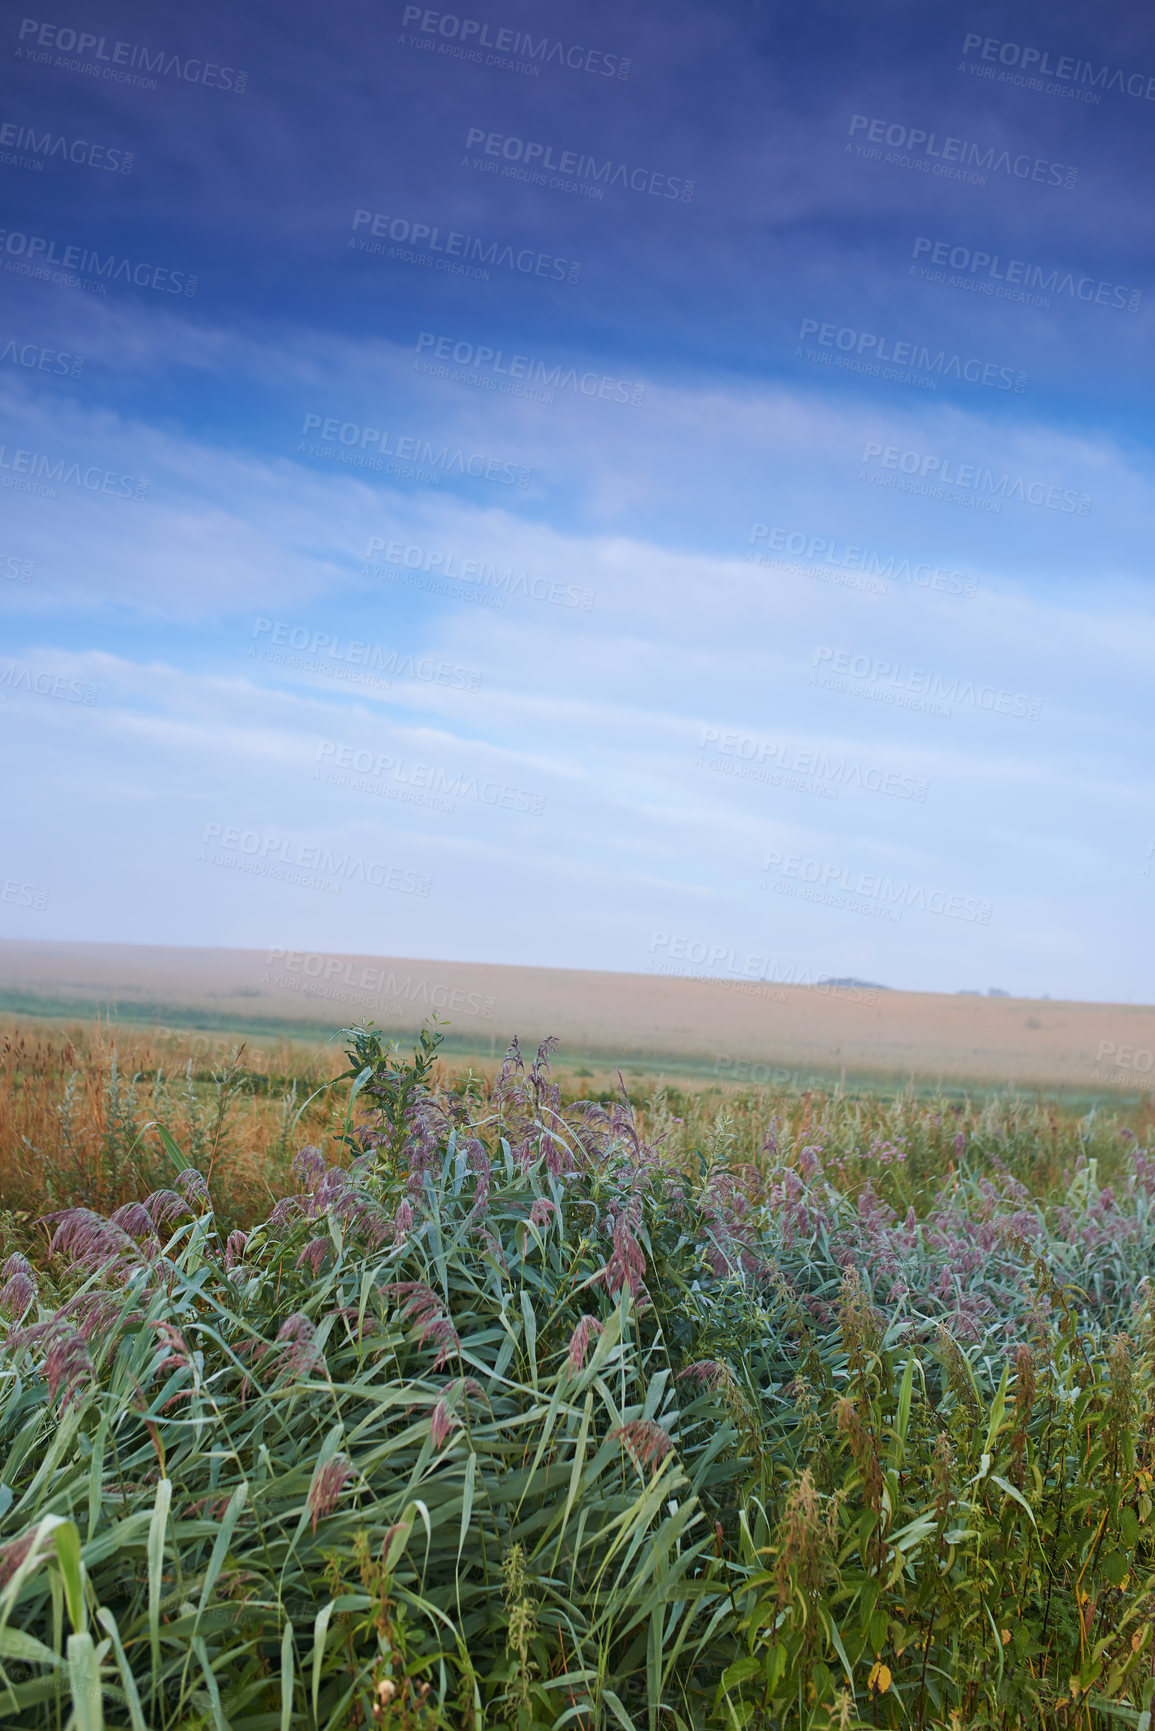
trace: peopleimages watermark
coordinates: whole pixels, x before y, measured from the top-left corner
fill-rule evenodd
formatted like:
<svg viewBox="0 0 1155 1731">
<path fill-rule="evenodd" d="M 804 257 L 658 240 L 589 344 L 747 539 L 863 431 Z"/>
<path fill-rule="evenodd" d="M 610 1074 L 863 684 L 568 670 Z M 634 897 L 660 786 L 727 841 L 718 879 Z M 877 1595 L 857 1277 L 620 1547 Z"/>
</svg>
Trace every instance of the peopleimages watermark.
<svg viewBox="0 0 1155 1731">
<path fill-rule="evenodd" d="M 517 275 L 575 285 L 581 279 L 582 263 L 504 241 L 487 239 L 452 229 L 443 233 L 439 226 L 357 208 L 354 212 L 349 246 L 363 252 L 483 281 L 490 281 L 493 271 L 507 270 Z M 368 225 L 368 236 L 357 232 Z"/>
<path fill-rule="evenodd" d="M 597 590 L 555 579 L 497 567 L 480 559 L 463 559 L 453 552 L 428 548 L 398 539 L 388 541 L 380 537 L 371 537 L 365 557 L 368 562 L 382 554 L 384 565 L 365 564 L 362 574 L 380 580 L 412 582 L 415 587 L 430 588 L 439 593 L 455 593 L 502 609 L 507 599 L 522 597 L 574 610 L 591 612 L 597 597 Z"/>
<path fill-rule="evenodd" d="M 1155 75 L 1126 71 L 1122 68 L 1056 54 L 1051 49 L 1042 49 L 969 32 L 964 37 L 961 69 L 991 75 L 987 68 L 1017 69 L 1019 77 L 1010 81 L 1042 89 L 1041 80 L 1049 78 L 1068 88 L 1071 94 L 1080 91 L 1085 100 L 1098 100 L 1101 92 L 1115 90 L 1136 99 L 1155 101 Z"/>
<path fill-rule="evenodd" d="M 184 272 L 111 253 L 103 255 L 90 248 L 0 228 L 0 242 L 5 270 L 70 286 L 83 286 L 91 292 L 106 293 L 109 282 L 122 282 L 167 293 L 195 297 L 199 278 Z"/>
<path fill-rule="evenodd" d="M 888 595 L 885 579 L 940 593 L 973 598 L 979 589 L 977 579 L 962 572 L 851 544 L 827 534 L 819 535 L 756 523 L 750 529 L 749 544 L 765 543 L 763 550 L 745 556 L 748 562 L 808 575 L 818 575 L 824 567 L 832 568 L 831 582 L 861 574 L 868 580 L 866 585 L 848 581 L 848 587 L 864 587 L 876 594 Z M 784 553 L 806 563 L 798 564 L 770 557 L 771 553 Z"/>
<path fill-rule="evenodd" d="M 826 1089 L 830 1084 L 830 1072 L 793 1070 L 780 1065 L 738 1058 L 729 1053 L 716 1056 L 713 1074 L 721 1080 L 759 1088 L 789 1088 L 797 1090 L 807 1087 Z"/>
<path fill-rule="evenodd" d="M 845 152 L 860 157 L 985 187 L 988 175 L 1006 174 L 1009 178 L 1038 184 L 1073 189 L 1078 178 L 1079 169 L 1025 153 L 1013 154 L 994 145 L 983 147 L 973 141 L 881 119 L 855 114 L 850 118 L 849 137 L 856 142 L 845 145 Z M 884 144 L 890 148 L 885 156 L 880 147 Z"/>
<path fill-rule="evenodd" d="M 809 354 L 805 357 L 894 382 L 918 385 L 922 388 L 937 389 L 939 379 L 950 379 L 1020 394 L 1025 390 L 1028 378 L 1027 372 L 942 350 L 936 353 L 926 345 L 850 328 L 803 318 L 797 340 L 803 345 L 810 336 L 825 349 L 838 353 L 818 356 Z M 803 358 L 801 347 L 796 352 L 796 358 Z"/>
<path fill-rule="evenodd" d="M 516 463 L 458 448 L 416 435 L 394 435 L 390 430 L 306 412 L 297 449 L 298 454 L 321 456 L 360 469 L 440 482 L 441 476 L 455 473 L 505 486 L 529 488 L 534 471 Z M 319 430 L 321 443 L 305 444 L 306 436 Z"/>
<path fill-rule="evenodd" d="M 74 487 L 78 490 L 125 498 L 138 502 L 146 498 L 150 482 L 120 472 L 103 469 L 98 465 L 83 465 L 67 459 L 0 445 L 0 475 L 4 488 L 51 499 L 57 498 L 60 487 Z"/>
<path fill-rule="evenodd" d="M 159 85 L 149 74 L 240 94 L 246 89 L 248 72 L 124 40 L 112 40 L 102 35 L 25 18 L 20 23 L 14 57 L 39 64 L 49 64 L 109 80 L 155 90 Z"/>
<path fill-rule="evenodd" d="M 383 674 L 399 679 L 409 679 L 475 693 L 481 689 L 482 672 L 428 656 L 420 657 L 360 640 L 344 640 L 334 634 L 261 617 L 255 621 L 252 636 L 257 640 L 268 638 L 270 643 L 259 651 L 255 643 L 248 654 L 300 670 L 320 672 L 356 683 L 366 683 L 365 674 Z M 300 652 L 295 658 L 279 652 L 283 648 Z M 378 679 L 371 682 L 389 688 L 389 679 Z"/>
<path fill-rule="evenodd" d="M 266 974 L 261 983 L 301 991 L 303 995 L 330 998 L 342 1002 L 372 1003 L 382 999 L 393 1000 L 392 1007 L 397 1013 L 414 1004 L 428 1009 L 447 1010 L 485 1020 L 492 1019 L 496 1001 L 492 995 L 456 987 L 444 981 L 432 981 L 385 966 L 363 963 L 351 958 L 272 947 L 266 955 L 266 968 L 280 967 L 279 975 Z"/>
<path fill-rule="evenodd" d="M 416 347 L 419 359 L 413 363 L 413 370 L 509 395 L 553 403 L 554 392 L 571 391 L 577 396 L 638 406 L 644 400 L 645 384 L 556 364 L 550 366 L 541 359 L 428 332 L 419 333 Z"/>
<path fill-rule="evenodd" d="M 952 703 L 1013 717 L 1038 719 L 1042 714 L 1043 699 L 955 678 L 948 679 L 939 674 L 917 669 L 903 669 L 900 664 L 822 645 L 816 651 L 809 683 L 890 704 L 950 716 Z M 816 670 L 828 667 L 842 679 L 833 679 L 827 674 Z"/>
<path fill-rule="evenodd" d="M 78 378 L 84 373 L 85 359 L 69 352 L 55 350 L 40 344 L 24 342 L 8 337 L 0 345 L 0 364 L 6 363 L 29 370 L 46 372 L 53 376 Z"/>
<path fill-rule="evenodd" d="M 716 728 L 703 727 L 694 766 L 715 773 L 835 799 L 842 787 L 856 787 L 875 793 L 924 804 L 930 787 L 928 781 L 870 766 L 846 756 L 819 751 Z"/>
<path fill-rule="evenodd" d="M 825 974 L 814 975 L 811 970 L 794 963 L 780 964 L 764 953 L 742 952 L 733 946 L 660 931 L 652 934 L 646 971 L 691 979 L 706 985 L 781 1004 L 789 1003 L 789 994 L 774 987 L 793 986 L 853 1002 L 874 1003 L 879 989 L 857 981 L 837 980 Z M 691 972 L 687 969 L 711 969 L 709 973 Z"/>
<path fill-rule="evenodd" d="M 882 874 L 857 871 L 838 864 L 774 850 L 768 854 L 760 889 L 891 921 L 900 921 L 905 910 L 909 908 L 983 925 L 991 923 L 992 903 L 980 898 L 936 890 L 906 881 L 899 883 Z"/>
<path fill-rule="evenodd" d="M 420 761 L 408 762 L 402 757 L 368 748 L 326 740 L 319 745 L 313 779 L 380 797 L 452 812 L 460 800 L 507 811 L 540 815 L 545 809 L 546 795 L 495 780 L 479 780 L 476 776 L 459 772 L 451 773 L 439 766 Z"/>
<path fill-rule="evenodd" d="M 431 884 L 428 876 L 403 867 L 366 859 L 348 851 L 335 851 L 321 844 L 302 844 L 282 834 L 211 822 L 205 825 L 199 861 L 302 887 L 321 888 L 327 893 L 340 894 L 346 883 L 355 883 L 405 894 L 429 896 Z"/>
<path fill-rule="evenodd" d="M 0 122 L 0 161 L 6 165 L 43 172 L 44 163 L 58 158 L 67 163 L 127 175 L 132 174 L 135 158 L 134 153 L 79 138 L 71 139 L 51 131 L 38 131 L 36 127 L 12 122 Z"/>
<path fill-rule="evenodd" d="M 16 661 L 0 663 L 0 702 L 7 703 L 9 692 L 25 691 L 30 694 L 69 703 L 91 706 L 96 704 L 101 687 L 80 679 L 42 669 L 37 669 Z"/>
<path fill-rule="evenodd" d="M 1073 301 L 1138 312 L 1143 291 L 1054 267 L 1048 271 L 1042 265 L 919 235 L 914 241 L 912 259 L 927 258 L 930 267 L 911 264 L 907 274 L 923 280 L 961 288 L 984 296 L 1049 308 L 1053 297 L 1067 296 Z"/>
<path fill-rule="evenodd" d="M 868 468 L 859 478 L 952 502 L 982 501 L 982 507 L 998 514 L 1004 501 L 1012 500 L 1069 515 L 1088 516 L 1094 502 L 1093 495 L 1055 484 L 998 471 L 973 463 L 959 464 L 948 458 L 867 440 L 861 460 Z M 877 461 L 881 468 L 870 468 Z"/>
<path fill-rule="evenodd" d="M 1103 1040 L 1099 1044 L 1090 1079 L 1117 1087 L 1145 1092 L 1155 1090 L 1155 1053 L 1150 1049 L 1138 1048 L 1131 1044 Z"/>
<path fill-rule="evenodd" d="M 36 571 L 35 561 L 0 551 L 0 580 L 22 583 L 30 583 L 34 579 Z"/>
<path fill-rule="evenodd" d="M 402 30 L 414 24 L 418 35 L 410 34 L 409 45 L 445 53 L 499 70 L 517 71 L 530 76 L 540 76 L 541 66 L 550 65 L 597 76 L 626 80 L 632 61 L 619 55 L 546 36 L 535 39 L 529 32 L 428 9 L 418 5 L 406 5 L 402 19 Z"/>
<path fill-rule="evenodd" d="M 41 910 L 48 906 L 49 892 L 47 887 L 32 884 L 15 879 L 3 878 L 0 882 L 0 901 L 8 904 Z"/>
<path fill-rule="evenodd" d="M 605 190 L 617 186 L 636 193 L 684 203 L 692 202 L 695 181 L 622 162 L 610 157 L 601 160 L 584 152 L 558 147 L 549 144 L 474 126 L 467 128 L 465 145 L 466 153 L 480 147 L 480 157 L 465 159 L 465 166 L 489 168 L 493 172 L 557 190 L 574 190 L 587 197 L 603 198 Z"/>
</svg>

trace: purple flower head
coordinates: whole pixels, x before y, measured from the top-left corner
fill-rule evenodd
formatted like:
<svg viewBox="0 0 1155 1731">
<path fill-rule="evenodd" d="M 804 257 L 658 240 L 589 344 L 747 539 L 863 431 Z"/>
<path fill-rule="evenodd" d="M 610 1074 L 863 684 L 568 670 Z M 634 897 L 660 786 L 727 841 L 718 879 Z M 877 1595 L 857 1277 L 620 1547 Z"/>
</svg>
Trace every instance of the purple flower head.
<svg viewBox="0 0 1155 1731">
<path fill-rule="evenodd" d="M 542 1130 L 540 1141 L 540 1147 L 546 1172 L 555 1177 L 575 1171 L 575 1163 L 568 1139 L 552 1130 Z"/>
<path fill-rule="evenodd" d="M 673 1446 L 672 1438 L 662 1427 L 650 1420 L 636 1420 L 616 1428 L 610 1436 L 620 1440 L 640 1473 L 649 1465 L 655 1472 Z"/>
<path fill-rule="evenodd" d="M 518 1037 L 514 1035 L 503 1059 L 502 1065 L 494 1087 L 494 1097 L 500 1107 L 509 1103 L 520 1104 L 523 1099 L 525 1066 L 520 1050 Z"/>
<path fill-rule="evenodd" d="M 954 1154 L 956 1159 L 961 1159 L 965 1151 L 966 1145 L 966 1140 L 965 1135 L 962 1131 L 958 1131 L 954 1140 Z"/>
<path fill-rule="evenodd" d="M 475 1228 L 475 1232 L 487 1252 L 492 1256 L 504 1273 L 509 1274 L 508 1262 L 505 1257 L 502 1245 L 496 1235 L 490 1227 L 482 1225 Z"/>
<path fill-rule="evenodd" d="M 86 1342 L 79 1332 L 69 1330 L 53 1332 L 44 1361 L 44 1371 L 52 1400 L 60 1396 L 63 1410 L 81 1400 L 86 1390 L 94 1381 L 93 1369 Z"/>
<path fill-rule="evenodd" d="M 476 1174 L 488 1178 L 491 1170 L 491 1161 L 483 1143 L 476 1137 L 471 1137 L 458 1144 L 465 1156 L 468 1168 Z"/>
<path fill-rule="evenodd" d="M 191 1363 L 190 1351 L 181 1331 L 173 1325 L 165 1322 L 152 1322 L 149 1326 L 158 1334 L 157 1349 L 167 1354 L 154 1368 L 158 1372 L 174 1369 L 188 1368 Z"/>
<path fill-rule="evenodd" d="M 0 1277 L 5 1282 L 0 1288 L 0 1309 L 11 1315 L 15 1321 L 20 1321 L 37 1298 L 38 1288 L 31 1266 L 21 1254 L 15 1253 L 7 1258 L 0 1270 Z"/>
<path fill-rule="evenodd" d="M 305 1206 L 308 1216 L 315 1218 L 330 1209 L 339 1214 L 353 1203 L 356 1193 L 352 1188 L 348 1172 L 340 1166 L 332 1166 L 326 1170 L 320 1181 L 313 1190 L 311 1200 Z"/>
<path fill-rule="evenodd" d="M 637 1297 L 643 1290 L 643 1280 L 646 1270 L 645 1256 L 626 1220 L 621 1214 L 613 1226 L 613 1250 L 606 1264 L 595 1277 L 615 1297 L 625 1285 L 632 1296 Z"/>
<path fill-rule="evenodd" d="M 448 1384 L 446 1388 L 446 1396 L 455 1395 L 459 1389 L 466 1400 L 473 1399 L 486 1401 L 487 1397 L 483 1388 L 476 1378 L 466 1376 L 456 1379 Z"/>
<path fill-rule="evenodd" d="M 333 1244 L 327 1234 L 313 1239 L 303 1248 L 296 1261 L 296 1267 L 308 1266 L 315 1278 L 319 1277 L 322 1265 L 327 1257 L 333 1255 Z"/>
<path fill-rule="evenodd" d="M 276 1336 L 276 1341 L 283 1344 L 281 1366 L 293 1375 L 308 1374 L 317 1369 L 323 1369 L 324 1359 L 315 1346 L 315 1327 L 309 1319 L 300 1313 L 294 1313 L 282 1324 Z"/>
<path fill-rule="evenodd" d="M 393 1224 L 393 1238 L 395 1245 L 401 1245 L 412 1229 L 414 1221 L 413 1209 L 408 1199 L 403 1199 L 398 1207 Z"/>
<path fill-rule="evenodd" d="M 292 1170 L 300 1178 L 303 1188 L 311 1193 L 315 1191 L 325 1174 L 326 1164 L 321 1149 L 314 1145 L 308 1145 L 299 1150 L 292 1163 Z"/>
<path fill-rule="evenodd" d="M 171 1188 L 151 1193 L 143 1204 L 155 1226 L 159 1227 L 175 1219 L 189 1211 L 187 1202 Z"/>
<path fill-rule="evenodd" d="M 473 1204 L 471 1210 L 471 1218 L 475 1221 L 482 1219 L 487 1214 L 491 1184 L 491 1172 L 490 1163 L 486 1160 L 483 1167 L 477 1170 L 477 1181 Z"/>
<path fill-rule="evenodd" d="M 150 1239 L 154 1239 L 154 1223 L 145 1204 L 138 1202 L 129 1202 L 119 1207 L 109 1218 L 111 1224 L 119 1227 L 135 1239 L 147 1235 Z"/>
<path fill-rule="evenodd" d="M 383 1288 L 386 1294 L 405 1300 L 401 1314 L 413 1322 L 415 1337 L 419 1346 L 434 1345 L 438 1348 L 433 1368 L 441 1369 L 452 1353 L 460 1350 L 460 1340 L 445 1311 L 441 1299 L 423 1282 L 392 1282 Z"/>
<path fill-rule="evenodd" d="M 426 1175 L 436 1172 L 440 1165 L 444 1143 L 450 1131 L 449 1121 L 445 1113 L 435 1101 L 421 1098 L 416 1105 L 410 1119 L 410 1133 L 405 1146 L 405 1152 L 408 1168 L 408 1187 L 414 1195 L 420 1195 L 424 1188 Z"/>
<path fill-rule="evenodd" d="M 175 1186 L 190 1205 L 200 1203 L 205 1211 L 212 1209 L 211 1200 L 204 1176 L 197 1169 L 190 1167 L 180 1171 L 175 1180 Z"/>
<path fill-rule="evenodd" d="M 550 1058 L 556 1055 L 560 1043 L 558 1037 L 551 1035 L 539 1044 L 537 1055 L 533 1067 L 534 1071 L 548 1071 Z"/>
<path fill-rule="evenodd" d="M 679 1372 L 676 1381 L 691 1378 L 705 1391 L 713 1392 L 724 1385 L 732 1384 L 733 1378 L 727 1366 L 719 1361 L 707 1359 L 693 1362 Z"/>
<path fill-rule="evenodd" d="M 591 1339 L 601 1335 L 604 1331 L 604 1325 L 592 1315 L 584 1314 L 572 1332 L 568 1347 L 568 1363 L 570 1371 L 574 1374 L 580 1373 L 584 1368 L 586 1356 Z"/>
<path fill-rule="evenodd" d="M 430 1432 L 434 1451 L 440 1451 L 454 1428 L 460 1427 L 461 1422 L 446 1400 L 442 1399 L 432 1410 L 430 1422 Z"/>
<path fill-rule="evenodd" d="M 244 1231 L 238 1229 L 230 1233 L 226 1242 L 225 1251 L 225 1269 L 230 1272 L 234 1270 L 243 1258 L 247 1242 L 247 1235 Z"/>
<path fill-rule="evenodd" d="M 0 1590 L 6 1587 L 34 1548 L 39 1528 L 36 1527 L 21 1537 L 0 1547 Z"/>
<path fill-rule="evenodd" d="M 546 1226 L 552 1218 L 560 1214 L 557 1206 L 553 1201 L 547 1198 L 538 1198 L 534 1202 L 530 1212 L 529 1220 L 533 1227 L 540 1229 Z"/>
<path fill-rule="evenodd" d="M 123 1297 L 115 1297 L 101 1292 L 89 1292 L 78 1295 L 69 1301 L 58 1314 L 75 1322 L 81 1336 L 86 1341 L 91 1341 L 96 1335 L 104 1336 L 109 1334 L 116 1325 L 135 1319 L 137 1313 L 125 1316 Z"/>
<path fill-rule="evenodd" d="M 319 1521 L 326 1519 L 335 1511 L 342 1491 L 351 1478 L 356 1477 L 355 1468 L 345 1455 L 338 1454 L 315 1472 L 308 1496 L 308 1507 L 312 1516 L 312 1530 L 315 1535 Z"/>
<path fill-rule="evenodd" d="M 51 1251 L 71 1253 L 74 1264 L 79 1268 L 106 1272 L 126 1261 L 139 1262 L 137 1247 L 132 1238 L 119 1226 L 86 1208 L 74 1208 L 46 1217 L 57 1222 L 50 1246 Z"/>
<path fill-rule="evenodd" d="M 278 1200 L 269 1214 L 268 1224 L 271 1228 L 279 1229 L 291 1223 L 294 1217 L 303 1214 L 302 1197 L 291 1195 Z"/>
</svg>

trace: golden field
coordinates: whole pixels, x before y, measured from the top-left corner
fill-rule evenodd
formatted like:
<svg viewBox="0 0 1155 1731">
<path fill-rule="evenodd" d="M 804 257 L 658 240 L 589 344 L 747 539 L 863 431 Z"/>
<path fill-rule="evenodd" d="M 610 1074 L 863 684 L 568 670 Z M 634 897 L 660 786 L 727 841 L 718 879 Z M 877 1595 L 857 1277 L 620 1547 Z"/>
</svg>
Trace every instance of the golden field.
<svg viewBox="0 0 1155 1731">
<path fill-rule="evenodd" d="M 0 943 L 0 1008 L 22 1015 L 90 1016 L 98 1010 L 139 1023 L 307 1037 L 369 1017 L 386 1030 L 409 1032 L 435 1012 L 449 1023 L 451 1044 L 466 1052 L 498 1057 L 514 1033 L 529 1047 L 549 1033 L 559 1036 L 563 1062 L 609 1060 L 690 1071 L 726 1082 L 781 1085 L 871 1077 L 886 1081 L 1042 1088 L 1152 1099 L 1155 1007 L 905 992 L 850 986 L 803 986 L 658 974 L 633 974 L 306 952 L 8 940 Z"/>
</svg>

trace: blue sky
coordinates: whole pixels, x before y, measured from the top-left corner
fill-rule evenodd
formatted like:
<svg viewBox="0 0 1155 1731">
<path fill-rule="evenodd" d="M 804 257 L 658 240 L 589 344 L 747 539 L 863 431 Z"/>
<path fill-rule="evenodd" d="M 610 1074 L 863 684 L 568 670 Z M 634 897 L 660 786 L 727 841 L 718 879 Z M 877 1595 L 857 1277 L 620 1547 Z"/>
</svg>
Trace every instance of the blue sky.
<svg viewBox="0 0 1155 1731">
<path fill-rule="evenodd" d="M 1155 27 L 1124 6 L 556 6 L 465 0 L 460 11 L 352 3 L 326 14 L 300 5 L 78 6 L 6 22 L 0 141 L 1 724 L 11 773 L 0 927 L 4 936 L 294 948 L 803 980 L 846 975 L 924 991 L 998 986 L 1027 995 L 1148 1001 L 1155 866 L 1151 682 L 1152 163 Z"/>
</svg>

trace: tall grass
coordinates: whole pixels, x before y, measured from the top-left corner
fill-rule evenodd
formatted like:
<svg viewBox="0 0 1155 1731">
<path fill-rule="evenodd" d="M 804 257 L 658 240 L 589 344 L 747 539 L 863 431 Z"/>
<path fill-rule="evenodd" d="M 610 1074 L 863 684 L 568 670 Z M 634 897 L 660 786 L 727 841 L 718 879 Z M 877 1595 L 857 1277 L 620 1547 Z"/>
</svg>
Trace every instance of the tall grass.
<svg viewBox="0 0 1155 1731">
<path fill-rule="evenodd" d="M 283 1043 L 256 1056 L 240 1041 L 210 1040 L 163 1031 L 143 1034 L 97 1022 L 54 1033 L 13 1027 L 0 1034 L 0 1201 L 9 1214 L 27 1223 L 54 1209 L 77 1203 L 108 1211 L 171 1180 L 174 1162 L 159 1133 L 165 1128 L 189 1161 L 211 1172 L 219 1216 L 239 1224 L 258 1217 L 283 1190 L 294 1147 L 289 1131 L 302 1100 L 341 1067 L 335 1050 L 313 1053 Z M 333 1109 L 327 1096 L 315 1104 L 304 1125 L 312 1134 L 325 1134 Z"/>
<path fill-rule="evenodd" d="M 52 1209 L 52 1251 L 37 1263 L 13 1250 L 0 1272 L 0 1715 L 13 1726 L 237 1727 L 455 1726 L 1061 1727 L 1151 1724 L 1155 1329 L 1146 1287 L 1155 1247 L 1155 1160 L 1128 1124 L 1063 1117 L 1011 1099 L 981 1108 L 748 1095 L 700 1102 L 659 1089 L 637 1113 L 625 1097 L 568 1103 L 550 1076 L 547 1048 L 527 1068 L 515 1046 L 497 1078 L 439 1075 L 428 1038 L 409 1062 L 365 1029 L 350 1031 L 347 1073 L 306 1109 L 327 1143 L 298 1151 L 284 1193 L 244 1230 L 217 1214 L 213 1100 L 199 1104 L 199 1164 L 186 1166 L 170 1118 L 146 1133 L 168 1173 L 128 1201 Z M 138 1082 L 131 1153 L 146 1132 Z"/>
</svg>

